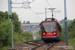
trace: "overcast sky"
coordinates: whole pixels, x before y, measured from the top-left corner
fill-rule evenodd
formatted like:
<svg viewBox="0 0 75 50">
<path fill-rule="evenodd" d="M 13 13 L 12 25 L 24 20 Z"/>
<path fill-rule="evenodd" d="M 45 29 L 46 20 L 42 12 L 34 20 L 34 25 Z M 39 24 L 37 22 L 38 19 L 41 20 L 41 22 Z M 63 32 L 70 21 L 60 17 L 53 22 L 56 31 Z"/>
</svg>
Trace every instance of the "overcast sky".
<svg viewBox="0 0 75 50">
<path fill-rule="evenodd" d="M 37 13 L 38 12 L 41 13 L 41 12 L 45 12 L 45 8 L 51 8 L 52 7 L 52 8 L 56 8 L 56 10 L 55 11 L 57 11 L 60 10 L 62 12 L 56 13 L 56 14 L 54 13 L 54 16 L 58 21 L 62 19 L 64 19 L 64 0 L 47 0 L 50 3 L 51 7 L 48 5 L 48 3 L 46 2 L 46 0 L 34 0 L 29 6 L 31 6 L 31 9 Z M 24 8 L 12 8 L 12 11 L 15 12 L 18 14 L 19 20 L 24 21 L 25 20 L 25 21 L 30 21 L 30 22 L 40 22 L 45 19 L 45 14 L 40 14 L 37 16 L 36 14 L 29 9 L 24 9 Z M 75 0 L 67 0 L 67 18 L 72 20 L 72 19 L 75 19 Z M 8 0 L 0 0 L 0 11 L 8 11 Z M 26 0 L 12 0 L 12 2 L 22 2 Z M 17 7 L 18 6 L 20 7 L 20 6 L 23 6 L 23 5 L 19 5 L 19 4 L 17 5 L 17 4 L 12 4 L 12 7 L 15 7 L 15 6 Z M 47 13 L 47 18 L 50 18 L 51 17 L 51 12 L 49 12 Z M 32 1 L 32 0 L 29 0 L 29 1 Z M 50 10 L 47 10 L 47 11 L 50 11 Z M 40 16 L 38 17 L 38 16 Z M 41 17 L 39 18 L 39 17 Z"/>
</svg>

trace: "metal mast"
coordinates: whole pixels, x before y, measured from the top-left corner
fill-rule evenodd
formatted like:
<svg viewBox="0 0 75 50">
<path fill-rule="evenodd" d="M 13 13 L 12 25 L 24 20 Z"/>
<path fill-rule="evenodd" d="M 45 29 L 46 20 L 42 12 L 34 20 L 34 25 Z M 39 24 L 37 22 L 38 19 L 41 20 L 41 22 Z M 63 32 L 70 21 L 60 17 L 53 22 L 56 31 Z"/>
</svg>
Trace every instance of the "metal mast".
<svg viewBox="0 0 75 50">
<path fill-rule="evenodd" d="M 47 17 L 47 8 L 45 8 L 45 20 Z"/>
<path fill-rule="evenodd" d="M 66 41 L 66 45 L 68 45 L 68 34 L 67 23 L 67 17 L 66 6 L 66 0 L 64 0 L 64 8 L 65 20 L 65 31 Z"/>
<path fill-rule="evenodd" d="M 13 21 L 12 10 L 12 6 L 11 1 L 13 0 L 8 0 L 8 14 L 11 21 L 11 28 L 12 32 L 11 30 L 12 36 L 12 49 L 13 47 Z"/>
<path fill-rule="evenodd" d="M 12 49 L 13 47 L 13 17 L 12 12 L 12 8 L 26 8 L 24 9 L 32 8 L 28 5 L 32 2 L 30 2 L 27 0 L 26 2 L 18 3 L 13 3 L 12 0 L 8 0 L 8 17 L 10 18 L 11 22 L 11 28 L 12 32 L 11 30 L 12 34 Z M 22 4 L 24 6 L 22 7 L 12 7 L 12 4 Z M 31 1 L 33 2 L 35 0 Z"/>
</svg>

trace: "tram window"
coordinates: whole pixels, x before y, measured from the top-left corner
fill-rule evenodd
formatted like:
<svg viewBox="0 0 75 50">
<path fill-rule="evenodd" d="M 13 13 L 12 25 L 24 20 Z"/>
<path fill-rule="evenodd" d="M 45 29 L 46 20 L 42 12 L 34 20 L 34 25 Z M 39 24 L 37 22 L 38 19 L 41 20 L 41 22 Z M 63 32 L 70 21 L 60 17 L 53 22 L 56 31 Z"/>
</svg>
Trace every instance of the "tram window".
<svg viewBox="0 0 75 50">
<path fill-rule="evenodd" d="M 43 32 L 46 32 L 44 28 L 43 26 Z"/>
<path fill-rule="evenodd" d="M 43 24 L 44 30 L 47 32 L 55 32 L 56 30 L 56 22 L 46 22 L 44 23 Z"/>
<path fill-rule="evenodd" d="M 39 28 L 41 28 L 41 24 L 39 24 Z"/>
<path fill-rule="evenodd" d="M 59 23 L 57 23 L 58 27 L 58 29 L 61 33 L 61 25 L 60 27 Z"/>
</svg>

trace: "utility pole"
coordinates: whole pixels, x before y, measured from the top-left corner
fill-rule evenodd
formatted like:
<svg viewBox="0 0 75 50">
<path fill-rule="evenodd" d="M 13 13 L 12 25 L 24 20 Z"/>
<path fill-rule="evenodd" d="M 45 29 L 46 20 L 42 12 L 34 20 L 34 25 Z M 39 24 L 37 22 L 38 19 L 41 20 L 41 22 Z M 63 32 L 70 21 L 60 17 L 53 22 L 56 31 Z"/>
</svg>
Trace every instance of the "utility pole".
<svg viewBox="0 0 75 50">
<path fill-rule="evenodd" d="M 8 0 L 8 17 L 10 18 L 11 22 L 11 27 L 12 39 L 12 49 L 11 49 L 7 49 L 10 50 L 14 49 L 12 50 L 16 50 L 13 48 L 13 17 L 12 12 L 12 8 L 23 8 L 27 9 L 28 8 L 32 8 L 28 5 L 32 2 L 25 1 L 27 2 L 17 3 L 13 3 L 12 0 Z M 22 4 L 24 6 L 22 7 L 12 7 L 12 4 Z M 35 0 L 31 1 L 33 2 Z"/>
<path fill-rule="evenodd" d="M 47 8 L 45 8 L 45 21 L 47 17 Z"/>
<path fill-rule="evenodd" d="M 66 45 L 68 45 L 68 34 L 67 23 L 67 17 L 66 6 L 66 0 L 64 0 L 64 8 L 65 20 L 65 31 L 66 41 Z"/>
<path fill-rule="evenodd" d="M 8 0 L 8 11 L 9 17 L 11 21 L 11 27 L 12 39 L 12 49 L 13 47 L 13 21 L 12 10 L 12 3 L 11 5 L 12 0 Z"/>
</svg>

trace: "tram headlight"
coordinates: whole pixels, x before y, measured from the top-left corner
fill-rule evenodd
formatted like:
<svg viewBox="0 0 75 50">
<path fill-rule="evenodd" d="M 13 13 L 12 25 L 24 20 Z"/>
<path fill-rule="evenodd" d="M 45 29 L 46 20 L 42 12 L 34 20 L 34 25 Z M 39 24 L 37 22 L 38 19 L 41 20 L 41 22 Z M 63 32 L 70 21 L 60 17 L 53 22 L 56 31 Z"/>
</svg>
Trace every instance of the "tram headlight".
<svg viewBox="0 0 75 50">
<path fill-rule="evenodd" d="M 56 33 L 53 34 L 56 35 Z"/>
<path fill-rule="evenodd" d="M 45 33 L 42 34 L 45 35 Z"/>
</svg>

